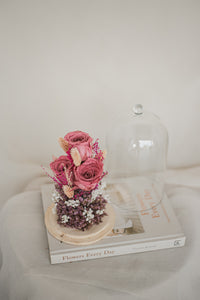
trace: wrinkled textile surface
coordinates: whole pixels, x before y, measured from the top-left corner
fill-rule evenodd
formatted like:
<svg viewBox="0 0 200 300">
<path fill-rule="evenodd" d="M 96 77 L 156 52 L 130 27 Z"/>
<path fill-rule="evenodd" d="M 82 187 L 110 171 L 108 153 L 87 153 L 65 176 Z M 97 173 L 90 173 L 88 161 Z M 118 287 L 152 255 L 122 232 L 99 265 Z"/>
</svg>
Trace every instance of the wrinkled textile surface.
<svg viewBox="0 0 200 300">
<path fill-rule="evenodd" d="M 169 171 L 166 176 L 167 182 L 167 193 L 185 233 L 187 238 L 185 247 L 158 251 L 79 262 L 54 265 L 50 265 L 47 239 L 44 224 L 41 196 L 38 185 L 46 180 L 39 179 L 27 187 L 26 191 L 10 199 L 1 211 L 0 224 L 0 245 L 2 253 L 2 265 L 0 273 L 0 300 L 32 300 L 91 299 L 145 299 L 167 299 L 194 300 L 199 299 L 200 287 L 200 260 L 199 256 L 200 240 L 200 220 L 199 216 L 200 206 L 200 169 L 194 169 L 194 171 L 190 170 Z"/>
</svg>

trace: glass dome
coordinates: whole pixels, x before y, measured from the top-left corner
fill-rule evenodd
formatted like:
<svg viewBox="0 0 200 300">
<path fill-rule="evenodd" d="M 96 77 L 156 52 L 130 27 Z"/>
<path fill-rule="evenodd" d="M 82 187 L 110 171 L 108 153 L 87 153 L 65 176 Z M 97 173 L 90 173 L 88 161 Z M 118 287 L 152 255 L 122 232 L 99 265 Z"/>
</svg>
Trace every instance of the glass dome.
<svg viewBox="0 0 200 300">
<path fill-rule="evenodd" d="M 162 200 L 164 191 L 164 172 L 166 167 L 166 163 L 168 143 L 168 134 L 166 129 L 163 125 L 158 117 L 150 112 L 144 111 L 141 104 L 137 104 L 133 109 L 132 114 L 128 117 L 125 122 L 115 124 L 114 126 L 109 129 L 106 139 L 107 153 L 107 169 L 109 173 L 109 191 L 112 195 L 112 202 L 122 209 L 127 214 L 137 211 L 145 211 L 154 208 Z"/>
</svg>

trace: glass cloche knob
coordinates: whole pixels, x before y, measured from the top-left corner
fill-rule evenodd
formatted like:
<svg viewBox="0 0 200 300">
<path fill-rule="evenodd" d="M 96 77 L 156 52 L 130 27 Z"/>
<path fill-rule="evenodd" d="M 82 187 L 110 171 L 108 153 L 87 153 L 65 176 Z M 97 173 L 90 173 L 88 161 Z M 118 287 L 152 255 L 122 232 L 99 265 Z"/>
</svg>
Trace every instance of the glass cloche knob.
<svg viewBox="0 0 200 300">
<path fill-rule="evenodd" d="M 143 114 L 143 106 L 140 104 L 136 104 L 133 108 L 133 110 L 134 114 L 139 115 Z"/>
</svg>

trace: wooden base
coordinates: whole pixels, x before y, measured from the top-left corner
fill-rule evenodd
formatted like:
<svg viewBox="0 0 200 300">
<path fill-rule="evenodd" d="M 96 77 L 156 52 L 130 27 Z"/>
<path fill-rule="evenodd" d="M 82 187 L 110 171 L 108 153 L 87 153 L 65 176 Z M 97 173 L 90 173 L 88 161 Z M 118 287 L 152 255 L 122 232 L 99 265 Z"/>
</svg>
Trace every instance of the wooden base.
<svg viewBox="0 0 200 300">
<path fill-rule="evenodd" d="M 87 230 L 83 231 L 67 227 L 61 226 L 57 223 L 57 215 L 52 213 L 52 208 L 54 207 L 54 203 L 50 206 L 49 206 L 45 214 L 45 223 L 48 230 L 51 235 L 62 242 L 77 245 L 87 245 L 92 244 L 100 240 L 105 236 L 110 233 L 114 226 L 115 222 L 115 213 L 113 208 L 111 204 L 106 204 L 105 212 L 108 214 L 102 218 L 102 222 L 100 224 L 91 226 L 91 228 Z"/>
</svg>

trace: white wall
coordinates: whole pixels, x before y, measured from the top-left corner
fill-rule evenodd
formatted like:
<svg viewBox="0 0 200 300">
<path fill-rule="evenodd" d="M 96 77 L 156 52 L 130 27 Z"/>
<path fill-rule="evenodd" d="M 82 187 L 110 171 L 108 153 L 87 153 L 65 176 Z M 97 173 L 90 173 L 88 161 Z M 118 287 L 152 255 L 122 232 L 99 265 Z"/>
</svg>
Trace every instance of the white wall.
<svg viewBox="0 0 200 300">
<path fill-rule="evenodd" d="M 46 164 L 50 161 L 52 153 L 57 154 L 61 153 L 56 141 L 58 136 L 63 136 L 66 132 L 77 129 L 87 131 L 94 136 L 98 136 L 103 140 L 111 119 L 130 110 L 133 104 L 140 102 L 148 109 L 159 115 L 168 129 L 170 138 L 169 167 L 182 167 L 200 163 L 200 116 L 200 1 L 161 1 L 92 0 L 72 1 L 62 0 L 46 1 L 42 0 L 28 1 L 1 0 L 0 5 L 0 78 L 1 158 L 4 162 L 4 175 L 7 161 L 9 166 L 13 164 Z"/>
</svg>

